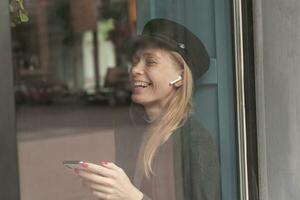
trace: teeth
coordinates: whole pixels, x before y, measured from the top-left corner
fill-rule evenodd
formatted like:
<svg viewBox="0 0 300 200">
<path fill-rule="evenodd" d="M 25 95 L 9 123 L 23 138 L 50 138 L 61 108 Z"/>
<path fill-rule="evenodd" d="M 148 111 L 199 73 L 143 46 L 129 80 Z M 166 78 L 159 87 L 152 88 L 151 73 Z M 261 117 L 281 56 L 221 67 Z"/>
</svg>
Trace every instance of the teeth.
<svg viewBox="0 0 300 200">
<path fill-rule="evenodd" d="M 144 88 L 150 85 L 150 83 L 142 82 L 138 81 L 140 82 L 134 82 L 134 86 L 137 87 L 144 87 Z"/>
</svg>

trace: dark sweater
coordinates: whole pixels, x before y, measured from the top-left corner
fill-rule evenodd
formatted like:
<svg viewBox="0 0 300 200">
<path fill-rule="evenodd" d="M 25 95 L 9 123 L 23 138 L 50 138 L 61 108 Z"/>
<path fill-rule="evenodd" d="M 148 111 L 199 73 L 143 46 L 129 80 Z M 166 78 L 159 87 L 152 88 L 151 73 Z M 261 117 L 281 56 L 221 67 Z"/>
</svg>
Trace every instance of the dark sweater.
<svg viewBox="0 0 300 200">
<path fill-rule="evenodd" d="M 161 200 L 165 199 L 172 200 L 218 200 L 220 195 L 219 190 L 220 177 L 219 172 L 219 165 L 216 146 L 213 141 L 211 136 L 205 128 L 191 115 L 184 125 L 175 132 L 172 135 L 159 149 L 155 157 L 153 164 L 155 175 L 148 179 L 135 172 L 137 156 L 143 139 L 143 135 L 145 131 L 146 123 L 141 123 L 137 126 L 129 126 L 124 129 L 116 131 L 116 158 L 117 162 L 126 172 L 133 182 L 144 194 L 143 200 Z M 138 183 L 135 182 L 136 176 L 140 176 Z"/>
</svg>

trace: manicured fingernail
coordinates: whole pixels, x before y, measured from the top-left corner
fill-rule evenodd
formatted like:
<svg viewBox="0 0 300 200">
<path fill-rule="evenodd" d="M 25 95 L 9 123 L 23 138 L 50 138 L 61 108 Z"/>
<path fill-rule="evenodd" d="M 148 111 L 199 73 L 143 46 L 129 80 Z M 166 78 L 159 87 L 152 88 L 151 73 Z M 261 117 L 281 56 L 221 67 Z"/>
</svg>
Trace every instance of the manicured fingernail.
<svg viewBox="0 0 300 200">
<path fill-rule="evenodd" d="M 76 174 L 80 174 L 79 173 L 80 170 L 77 168 L 74 169 L 74 170 Z"/>
<path fill-rule="evenodd" d="M 108 164 L 108 161 L 104 160 L 99 162 L 103 165 L 104 165 Z"/>
<path fill-rule="evenodd" d="M 81 161 L 80 164 L 82 167 L 87 168 L 88 166 L 88 164 L 84 162 Z"/>
</svg>

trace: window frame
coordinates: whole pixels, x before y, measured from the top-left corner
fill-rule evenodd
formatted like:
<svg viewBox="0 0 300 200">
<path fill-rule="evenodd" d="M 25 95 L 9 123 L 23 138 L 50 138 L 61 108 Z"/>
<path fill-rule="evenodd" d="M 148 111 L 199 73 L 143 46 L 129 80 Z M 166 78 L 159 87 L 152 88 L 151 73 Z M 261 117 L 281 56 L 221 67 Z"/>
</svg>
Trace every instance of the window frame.
<svg viewBox="0 0 300 200">
<path fill-rule="evenodd" d="M 9 1 L 7 0 L 5 1 L 0 1 L 0 25 L 1 29 L 0 34 L 0 42 L 1 46 L 0 53 L 0 98 L 1 100 L 0 109 L 0 164 L 1 162 L 0 169 L 0 199 L 20 200 L 18 159 L 17 140 L 16 136 L 15 119 L 14 91 L 13 76 L 12 54 L 11 47 L 10 17 L 9 16 Z"/>
<path fill-rule="evenodd" d="M 254 200 L 259 199 L 258 174 L 257 130 L 256 117 L 255 67 L 254 64 L 254 46 L 253 29 L 252 0 L 233 0 L 233 10 L 234 32 L 235 66 L 236 110 L 238 142 L 238 158 L 239 180 L 239 196 L 241 200 Z"/>
</svg>

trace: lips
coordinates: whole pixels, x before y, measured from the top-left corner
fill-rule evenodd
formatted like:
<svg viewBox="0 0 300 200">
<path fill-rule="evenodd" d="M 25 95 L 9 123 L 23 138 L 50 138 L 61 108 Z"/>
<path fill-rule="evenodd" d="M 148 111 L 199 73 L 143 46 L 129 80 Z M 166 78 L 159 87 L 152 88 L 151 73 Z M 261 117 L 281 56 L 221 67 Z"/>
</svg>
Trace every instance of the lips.
<svg viewBox="0 0 300 200">
<path fill-rule="evenodd" d="M 152 85 L 152 83 L 143 81 L 133 81 L 132 86 L 133 86 L 132 91 L 134 94 L 138 94 L 142 92 L 143 92 L 144 89 L 151 85 Z"/>
</svg>

